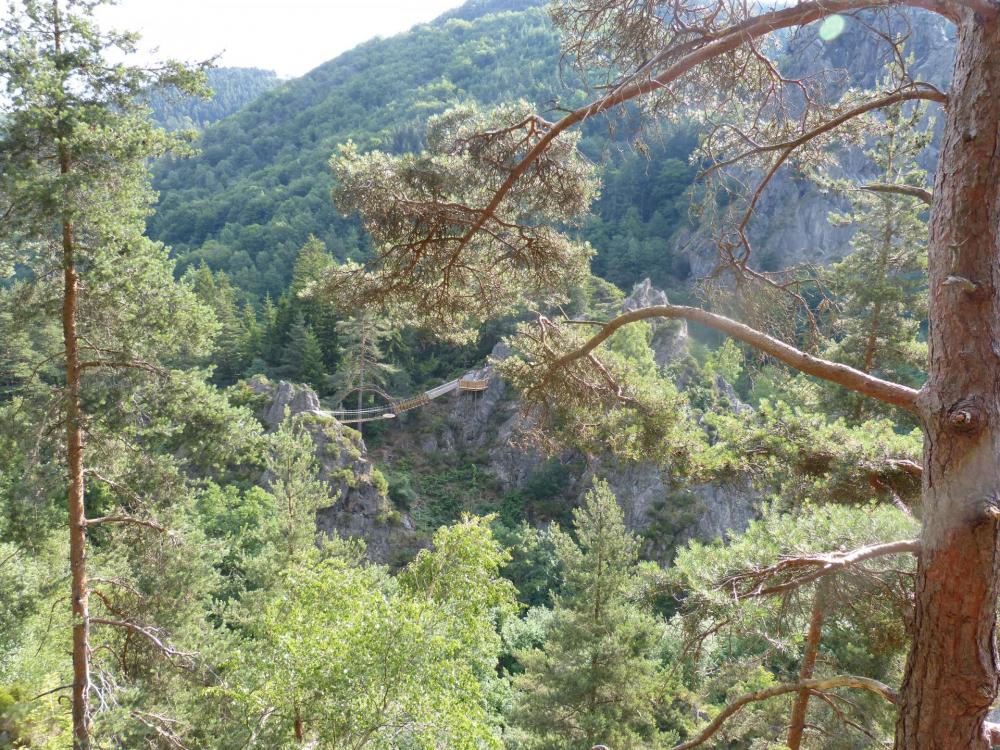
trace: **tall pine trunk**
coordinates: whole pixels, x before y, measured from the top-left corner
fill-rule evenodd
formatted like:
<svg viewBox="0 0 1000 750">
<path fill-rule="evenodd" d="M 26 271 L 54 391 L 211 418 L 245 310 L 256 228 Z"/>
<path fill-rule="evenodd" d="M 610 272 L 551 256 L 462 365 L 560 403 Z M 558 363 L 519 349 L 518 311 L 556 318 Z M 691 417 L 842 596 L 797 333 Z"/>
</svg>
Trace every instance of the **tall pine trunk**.
<svg viewBox="0 0 1000 750">
<path fill-rule="evenodd" d="M 925 430 L 922 551 L 918 563 L 913 641 L 901 692 L 895 744 L 897 750 L 985 749 L 990 746 L 983 734 L 983 722 L 998 690 L 998 664 L 995 636 L 999 571 L 997 514 L 1000 489 L 1000 229 L 1000 19 L 985 20 L 964 9 L 958 28 L 958 46 L 936 179 L 930 231 L 930 298 L 929 379 L 919 398 Z M 977 285 L 973 292 L 965 283 L 948 277 L 962 277 Z"/>
<path fill-rule="evenodd" d="M 84 497 L 83 442 L 78 341 L 76 326 L 78 279 L 74 259 L 72 225 L 64 221 L 63 228 L 64 297 L 62 315 L 66 380 L 66 441 L 69 484 L 68 495 L 68 519 L 70 531 L 70 555 L 73 626 L 72 649 L 73 673 L 72 705 L 74 750 L 88 750 L 90 746 L 89 699 L 90 682 L 89 669 L 89 616 L 86 559 L 86 525 Z"/>
<path fill-rule="evenodd" d="M 89 750 L 91 746 L 91 732 L 89 702 L 90 682 L 89 610 L 86 559 L 86 541 L 85 486 L 83 460 L 83 434 L 81 396 L 81 375 L 77 321 L 79 282 L 73 224 L 69 215 L 65 213 L 61 225 L 63 285 L 63 304 L 62 315 L 65 379 L 65 418 L 68 483 L 67 500 L 70 547 L 73 682 L 72 687 L 73 750 Z M 72 163 L 67 144 L 71 126 L 66 123 L 61 108 L 57 104 L 58 152 L 60 174 L 65 181 L 71 173 Z M 66 64 L 62 59 L 62 31 L 59 0 L 52 0 L 53 39 L 57 66 Z"/>
<path fill-rule="evenodd" d="M 362 316 L 361 323 L 359 366 L 357 407 L 359 420 L 363 419 L 361 412 L 363 407 L 364 382 L 365 374 L 367 335 L 367 320 Z M 363 440 L 363 421 L 359 421 L 356 426 L 360 435 Z"/>
</svg>

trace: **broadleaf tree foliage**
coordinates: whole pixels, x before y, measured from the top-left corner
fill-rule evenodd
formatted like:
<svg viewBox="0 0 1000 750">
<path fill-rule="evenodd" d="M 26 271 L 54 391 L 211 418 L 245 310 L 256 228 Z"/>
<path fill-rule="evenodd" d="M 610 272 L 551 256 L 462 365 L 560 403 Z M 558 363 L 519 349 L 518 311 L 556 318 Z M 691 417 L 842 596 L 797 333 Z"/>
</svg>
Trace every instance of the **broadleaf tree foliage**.
<svg viewBox="0 0 1000 750">
<path fill-rule="evenodd" d="M 613 406 L 634 399 L 627 380 L 611 388 L 599 347 L 624 325 L 656 318 L 688 318 L 736 339 L 797 370 L 914 414 L 924 433 L 922 522 L 910 652 L 898 697 L 853 676 L 836 683 L 879 692 L 897 702 L 896 748 L 987 748 L 995 728 L 985 720 L 1000 683 L 994 634 L 1000 575 L 997 498 L 1000 492 L 1000 391 L 996 356 L 1000 349 L 1000 42 L 1000 5 L 992 0 L 809 0 L 779 7 L 736 0 L 627 2 L 614 0 L 560 0 L 552 15 L 566 36 L 566 47 L 596 83 L 594 100 L 550 123 L 519 106 L 476 117 L 460 109 L 431 121 L 428 153 L 418 156 L 361 155 L 349 146 L 335 161 L 341 208 L 358 210 L 374 241 L 374 257 L 363 272 L 330 281 L 333 291 L 353 289 L 397 304 L 444 332 L 463 328 L 478 316 L 504 309 L 564 280 L 568 268 L 580 272 L 589 254 L 547 221 L 566 223 L 579 215 L 595 192 L 590 171 L 574 167 L 573 127 L 624 105 L 641 104 L 647 117 L 699 117 L 710 126 L 702 148 L 710 176 L 726 191 L 709 204 L 720 254 L 717 273 L 749 308 L 777 310 L 782 324 L 761 330 L 702 308 L 668 304 L 629 312 L 611 321 L 590 321 L 595 331 L 588 339 L 552 332 L 581 322 L 540 317 L 526 366 L 537 385 L 521 382 L 529 400 L 542 404 L 564 393 L 546 388 L 565 371 L 578 378 L 581 364 L 592 369 L 591 384 Z M 806 328 L 817 328 L 799 271 L 773 274 L 757 270 L 746 230 L 774 174 L 799 160 L 824 159 L 846 145 L 861 143 L 867 120 L 881 109 L 917 100 L 943 105 L 944 128 L 931 204 L 928 246 L 928 377 L 920 389 L 809 352 L 771 334 L 789 336 L 800 327 L 791 312 L 801 313 Z M 860 18 L 884 44 L 891 83 L 880 91 L 838 90 L 836 73 L 793 76 L 775 40 L 837 15 Z M 880 19 L 891 22 L 902 11 L 936 13 L 955 25 L 957 53 L 948 91 L 910 77 L 897 33 L 878 33 Z M 816 686 L 807 680 L 798 686 L 753 691 L 739 705 Z M 604 414 L 592 409 L 580 421 L 599 422 Z M 734 714 L 734 708 L 720 712 L 713 725 Z M 860 558 L 848 554 L 839 563 L 854 564 Z"/>
</svg>

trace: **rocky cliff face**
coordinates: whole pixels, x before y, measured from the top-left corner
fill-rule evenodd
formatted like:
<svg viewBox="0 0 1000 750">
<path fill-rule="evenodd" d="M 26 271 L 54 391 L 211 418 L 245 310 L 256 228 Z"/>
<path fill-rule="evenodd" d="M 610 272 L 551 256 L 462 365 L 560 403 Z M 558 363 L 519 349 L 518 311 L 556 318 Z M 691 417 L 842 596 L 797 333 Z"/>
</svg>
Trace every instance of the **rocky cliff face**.
<svg viewBox="0 0 1000 750">
<path fill-rule="evenodd" d="M 651 463 L 624 464 L 605 458 L 587 458 L 570 452 L 556 457 L 562 464 L 582 467 L 573 478 L 569 494 L 579 503 L 596 476 L 605 479 L 620 500 L 628 527 L 647 536 L 650 554 L 665 559 L 674 546 L 692 538 L 707 540 L 723 536 L 729 530 L 743 530 L 757 511 L 759 496 L 746 480 L 723 483 L 677 485 L 665 468 Z M 440 451 L 486 455 L 486 467 L 505 491 L 521 489 L 548 459 L 525 439 L 526 421 L 516 396 L 490 365 L 467 375 L 476 379 L 489 378 L 489 389 L 475 396 L 459 395 L 443 405 L 444 419 L 435 419 L 438 429 L 424 438 L 420 449 L 431 452 Z M 658 364 L 666 365 L 687 354 L 688 340 L 687 324 L 656 320 L 652 343 Z M 669 302 L 665 293 L 652 287 L 648 279 L 637 285 L 623 304 L 623 311 Z M 720 384 L 737 408 L 750 408 L 740 402 L 725 381 Z M 501 345 L 496 346 L 490 360 L 501 360 L 510 353 Z"/>
<path fill-rule="evenodd" d="M 425 541 L 426 529 L 419 531 L 409 513 L 394 507 L 386 496 L 386 482 L 368 454 L 359 433 L 322 412 L 316 393 L 306 386 L 254 378 L 249 387 L 269 400 L 260 417 L 271 430 L 277 427 L 286 414 L 301 421 L 314 441 L 321 477 L 339 497 L 334 504 L 317 512 L 317 527 L 326 534 L 359 537 L 367 541 L 370 558 L 383 562 L 397 562 Z M 485 392 L 452 394 L 411 413 L 387 427 L 387 446 L 377 452 L 386 467 L 397 461 L 449 458 L 459 464 L 471 459 L 494 479 L 500 493 L 524 489 L 551 459 L 526 439 L 527 422 L 515 393 L 502 378 L 496 376 L 492 362 L 467 376 L 491 381 Z M 666 560 L 674 547 L 691 538 L 707 540 L 722 536 L 729 530 L 743 530 L 756 512 L 759 497 L 746 481 L 679 485 L 664 467 L 649 463 L 625 464 L 601 457 L 588 458 L 571 451 L 554 458 L 573 471 L 561 496 L 569 506 L 579 503 L 595 477 L 606 479 L 620 501 L 628 527 L 647 536 L 649 554 Z M 686 324 L 656 320 L 652 342 L 658 364 L 666 365 L 687 354 L 689 341 Z M 623 302 L 623 311 L 668 302 L 667 296 L 646 280 Z M 745 408 L 724 380 L 718 385 L 738 408 Z M 501 360 L 510 353 L 500 344 L 492 352 L 491 361 Z"/>
<path fill-rule="evenodd" d="M 268 402 L 259 416 L 269 430 L 275 430 L 285 418 L 296 419 L 303 425 L 313 441 L 319 467 L 319 478 L 328 484 L 335 504 L 317 511 L 317 529 L 330 536 L 352 537 L 365 539 L 369 557 L 374 561 L 388 563 L 395 561 L 402 552 L 413 548 L 418 541 L 409 515 L 397 511 L 387 499 L 385 478 L 368 459 L 366 448 L 359 432 L 339 422 L 322 410 L 317 394 L 308 386 L 281 381 L 274 383 L 258 376 L 247 383 L 255 393 L 267 397 Z"/>
<path fill-rule="evenodd" d="M 934 14 L 916 12 L 894 13 L 861 14 L 847 19 L 844 31 L 834 39 L 825 42 L 818 37 L 818 24 L 806 27 L 787 40 L 789 61 L 798 61 L 788 73 L 797 77 L 830 70 L 834 96 L 848 87 L 877 90 L 880 77 L 891 59 L 891 48 L 867 27 L 871 27 L 890 37 L 905 40 L 903 53 L 914 55 L 908 71 L 914 80 L 927 82 L 946 90 L 952 72 L 955 45 L 953 27 Z M 831 226 L 828 214 L 844 207 L 835 196 L 821 193 L 812 182 L 785 164 L 764 192 L 747 233 L 754 250 L 751 265 L 759 270 L 768 271 L 806 263 L 826 264 L 840 259 L 845 253 L 853 230 Z M 685 257 L 690 264 L 692 278 L 703 278 L 715 268 L 718 255 L 711 227 L 680 230 L 671 241 L 671 251 Z M 857 149 L 843 148 L 837 155 L 842 177 L 862 183 L 870 166 Z M 922 155 L 922 166 L 932 172 L 937 158 L 937 138 Z M 939 116 L 934 119 L 939 132 L 944 119 Z M 751 185 L 755 178 L 746 176 Z"/>
<path fill-rule="evenodd" d="M 666 366 L 687 353 L 689 343 L 688 322 L 682 319 L 674 320 L 663 319 L 650 321 L 653 332 L 651 343 L 656 364 L 660 367 Z M 666 293 L 653 287 L 650 279 L 646 278 L 634 287 L 633 292 L 623 301 L 622 313 L 653 306 L 670 304 Z"/>
</svg>

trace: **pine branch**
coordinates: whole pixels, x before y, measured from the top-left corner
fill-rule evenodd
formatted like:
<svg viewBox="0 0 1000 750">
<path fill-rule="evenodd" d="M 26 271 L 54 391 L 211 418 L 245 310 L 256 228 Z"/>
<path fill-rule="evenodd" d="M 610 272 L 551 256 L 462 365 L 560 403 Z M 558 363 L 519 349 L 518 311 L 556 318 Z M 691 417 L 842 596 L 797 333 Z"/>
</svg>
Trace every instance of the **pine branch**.
<svg viewBox="0 0 1000 750">
<path fill-rule="evenodd" d="M 915 83 L 905 89 L 899 90 L 880 98 L 869 101 L 843 113 L 836 117 L 823 123 L 795 138 L 783 142 L 755 147 L 729 159 L 710 165 L 700 176 L 704 177 L 714 172 L 737 163 L 753 156 L 776 151 L 783 151 L 775 170 L 796 149 L 820 136 L 833 130 L 851 120 L 872 111 L 906 101 L 921 100 L 938 102 L 943 105 L 947 105 L 947 95 L 929 84 Z M 766 184 L 768 178 L 761 183 Z"/>
<path fill-rule="evenodd" d="M 933 195 L 931 191 L 915 186 L 905 185 L 874 183 L 859 186 L 859 189 L 871 192 L 903 195 L 918 198 L 930 207 L 933 203 Z"/>
<path fill-rule="evenodd" d="M 164 656 L 172 659 L 176 658 L 189 665 L 193 665 L 194 653 L 177 650 L 167 644 L 159 637 L 157 629 L 145 626 L 126 620 L 114 620 L 91 617 L 89 621 L 93 624 L 105 625 L 130 631 L 142 636 L 152 643 Z"/>
<path fill-rule="evenodd" d="M 113 490 L 123 496 L 127 497 L 139 507 L 146 507 L 146 502 L 139 494 L 130 488 L 114 480 L 107 478 L 94 469 L 87 468 L 83 470 L 85 475 L 94 479 L 107 485 Z"/>
<path fill-rule="evenodd" d="M 724 579 L 719 585 L 734 589 L 741 584 L 750 584 L 742 590 L 734 593 L 737 599 L 768 596 L 785 592 L 802 586 L 865 561 L 884 556 L 909 553 L 919 554 L 920 542 L 916 538 L 866 546 L 851 551 L 787 557 L 772 565 L 761 569 L 743 572 Z M 770 585 L 764 585 L 775 577 L 790 573 L 791 579 Z"/>
<path fill-rule="evenodd" d="M 148 362 L 140 360 L 116 361 L 100 359 L 101 360 L 87 360 L 79 363 L 78 368 L 81 371 L 92 369 L 135 369 L 145 371 L 160 376 L 165 375 L 167 371 L 163 368 Z"/>
<path fill-rule="evenodd" d="M 706 62 L 734 51 L 750 41 L 782 29 L 808 24 L 831 15 L 870 8 L 898 6 L 920 7 L 956 20 L 959 16 L 958 7 L 964 5 L 990 17 L 996 15 L 1000 6 L 991 0 L 906 0 L 902 2 L 880 2 L 869 0 L 820 0 L 806 2 L 760 14 L 681 46 L 683 54 L 658 75 L 651 75 L 657 63 L 682 53 L 678 47 L 670 47 L 659 54 L 631 77 L 632 83 L 618 87 L 604 97 L 571 112 L 550 127 L 518 164 L 511 169 L 507 177 L 463 237 L 460 245 L 466 245 L 491 219 L 519 180 L 560 134 L 583 121 L 631 100 L 662 89 Z"/>
<path fill-rule="evenodd" d="M 696 737 L 675 746 L 670 750 L 688 750 L 703 744 L 713 736 L 729 718 L 737 713 L 749 704 L 779 696 L 804 690 L 821 691 L 839 688 L 852 688 L 866 690 L 882 697 L 892 704 L 896 704 L 898 697 L 897 692 L 883 683 L 873 679 L 859 676 L 846 675 L 829 678 L 804 680 L 798 682 L 781 684 L 745 694 L 728 704 Z"/>
<path fill-rule="evenodd" d="M 130 713 L 132 717 L 153 731 L 163 739 L 169 746 L 178 750 L 189 750 L 189 748 L 171 729 L 168 725 L 178 723 L 177 720 L 171 719 L 161 715 L 148 713 L 133 709 Z"/>
<path fill-rule="evenodd" d="M 153 521 L 142 519 L 129 515 L 115 515 L 113 516 L 108 516 L 86 519 L 85 524 L 86 527 L 94 526 L 102 524 L 131 524 L 153 529 L 164 534 L 167 530 L 165 527 Z"/>
<path fill-rule="evenodd" d="M 660 305 L 639 309 L 626 313 L 603 325 L 600 331 L 579 348 L 556 359 L 549 367 L 550 376 L 561 367 L 589 354 L 622 327 L 634 322 L 653 318 L 684 319 L 694 321 L 725 334 L 773 357 L 799 371 L 837 384 L 866 396 L 915 412 L 918 391 L 909 387 L 869 375 L 850 366 L 825 360 L 806 353 L 769 335 L 726 317 L 697 308 L 677 305 Z"/>
<path fill-rule="evenodd" d="M 899 469 L 913 477 L 921 477 L 923 472 L 923 466 L 911 460 L 905 459 L 892 459 L 889 463 Z"/>
</svg>

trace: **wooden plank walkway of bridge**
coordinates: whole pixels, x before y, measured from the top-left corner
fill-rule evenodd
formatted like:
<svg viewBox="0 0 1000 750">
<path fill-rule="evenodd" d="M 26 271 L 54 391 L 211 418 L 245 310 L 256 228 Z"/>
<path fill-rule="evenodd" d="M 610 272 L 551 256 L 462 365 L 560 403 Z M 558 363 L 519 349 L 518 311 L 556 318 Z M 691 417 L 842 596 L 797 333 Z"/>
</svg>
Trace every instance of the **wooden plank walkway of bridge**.
<svg viewBox="0 0 1000 750">
<path fill-rule="evenodd" d="M 460 378 L 448 382 L 410 398 L 391 402 L 384 406 L 348 410 L 344 409 L 324 412 L 344 423 L 355 423 L 394 418 L 402 413 L 424 405 L 441 396 L 455 391 L 478 392 L 486 390 L 489 384 L 489 379 Z"/>
</svg>

